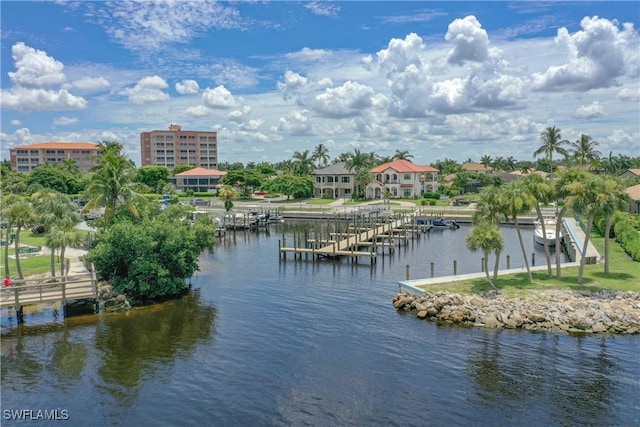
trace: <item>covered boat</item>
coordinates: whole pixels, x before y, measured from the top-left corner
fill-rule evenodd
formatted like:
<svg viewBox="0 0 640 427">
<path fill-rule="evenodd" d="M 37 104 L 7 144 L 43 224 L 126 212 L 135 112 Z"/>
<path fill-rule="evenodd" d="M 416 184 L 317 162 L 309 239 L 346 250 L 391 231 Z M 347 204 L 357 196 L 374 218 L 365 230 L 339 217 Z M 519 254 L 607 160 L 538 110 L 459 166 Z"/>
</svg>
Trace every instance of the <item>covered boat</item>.
<svg viewBox="0 0 640 427">
<path fill-rule="evenodd" d="M 544 225 L 544 233 L 542 223 L 540 220 L 536 220 L 535 225 L 533 236 L 535 242 L 542 245 L 546 242 L 548 246 L 555 246 L 556 242 L 556 219 L 552 217 L 543 217 Z M 562 238 L 562 235 L 559 236 Z"/>
</svg>

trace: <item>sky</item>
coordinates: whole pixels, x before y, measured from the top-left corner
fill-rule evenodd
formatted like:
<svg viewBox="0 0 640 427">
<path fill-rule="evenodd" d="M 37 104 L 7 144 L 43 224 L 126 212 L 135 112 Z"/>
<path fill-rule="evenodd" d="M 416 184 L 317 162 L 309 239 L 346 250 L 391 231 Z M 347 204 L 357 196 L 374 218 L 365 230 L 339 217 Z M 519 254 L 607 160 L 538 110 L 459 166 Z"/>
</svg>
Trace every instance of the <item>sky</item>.
<svg viewBox="0 0 640 427">
<path fill-rule="evenodd" d="M 635 1 L 534 2 L 324 1 L 109 1 L 1 1 L 0 157 L 7 160 L 10 147 L 46 141 L 96 142 L 115 139 L 124 145 L 126 155 L 140 166 L 140 133 L 180 124 L 184 130 L 218 131 L 219 162 L 278 162 L 323 143 L 332 158 L 355 149 L 390 157 L 397 150 L 408 151 L 416 164 L 429 164 L 448 158 L 461 162 L 486 155 L 531 160 L 545 127 L 557 126 L 563 138 L 573 142 L 585 133 L 597 141 L 600 153 L 640 156 L 640 3 Z"/>
</svg>

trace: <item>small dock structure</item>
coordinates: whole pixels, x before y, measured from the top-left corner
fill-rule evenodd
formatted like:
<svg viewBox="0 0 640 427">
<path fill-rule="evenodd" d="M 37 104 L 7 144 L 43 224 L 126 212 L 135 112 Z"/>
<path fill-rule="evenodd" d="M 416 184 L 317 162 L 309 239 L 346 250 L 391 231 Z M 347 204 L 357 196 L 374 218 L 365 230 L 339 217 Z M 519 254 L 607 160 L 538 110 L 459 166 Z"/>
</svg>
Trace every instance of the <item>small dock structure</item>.
<svg viewBox="0 0 640 427">
<path fill-rule="evenodd" d="M 293 246 L 288 246 L 284 234 L 279 244 L 279 252 L 284 259 L 287 253 L 293 253 L 295 258 L 302 258 L 303 253 L 307 258 L 310 254 L 313 260 L 324 258 L 336 259 L 342 257 L 350 257 L 352 261 L 357 262 L 358 257 L 365 257 L 370 259 L 371 263 L 374 264 L 381 248 L 383 255 L 386 248 L 391 254 L 396 244 L 400 244 L 414 237 L 419 237 L 420 233 L 425 231 L 424 227 L 416 225 L 415 216 L 410 214 L 401 214 L 388 218 L 384 218 L 380 222 L 368 223 L 355 221 L 353 224 L 348 221 L 344 224 L 344 231 L 338 228 L 333 232 L 325 232 L 325 238 L 319 237 L 317 231 L 313 239 L 308 233 L 303 236 L 294 237 Z"/>
<path fill-rule="evenodd" d="M 23 306 L 45 303 L 61 303 L 63 308 L 63 315 L 67 315 L 67 305 L 73 302 L 81 300 L 91 300 L 99 311 L 97 285 L 97 281 L 94 271 L 89 274 L 83 274 L 75 276 L 64 276 L 57 278 L 49 278 L 37 280 L 14 280 L 12 286 L 1 289 L 0 308 L 15 308 L 18 323 L 24 323 Z"/>
</svg>

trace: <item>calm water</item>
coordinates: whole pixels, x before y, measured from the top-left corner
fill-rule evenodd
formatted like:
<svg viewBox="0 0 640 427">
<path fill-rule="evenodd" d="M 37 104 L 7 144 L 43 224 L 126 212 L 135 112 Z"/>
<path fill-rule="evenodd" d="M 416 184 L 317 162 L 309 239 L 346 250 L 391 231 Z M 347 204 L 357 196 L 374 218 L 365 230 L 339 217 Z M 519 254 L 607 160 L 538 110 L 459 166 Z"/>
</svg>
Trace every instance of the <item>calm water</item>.
<svg viewBox="0 0 640 427">
<path fill-rule="evenodd" d="M 373 269 L 366 260 L 360 266 L 344 262 L 279 261 L 277 252 L 279 233 L 238 233 L 201 257 L 202 272 L 192 281 L 196 290 L 184 299 L 120 314 L 80 316 L 63 321 L 52 311 L 26 315 L 27 325 L 18 329 L 6 311 L 2 317 L 2 409 L 69 410 L 67 425 L 196 425 L 227 426 L 262 425 L 325 426 L 556 425 L 631 426 L 640 424 L 639 380 L 640 337 L 573 337 L 557 334 L 440 326 L 395 312 L 391 303 L 409 263 L 414 278 L 429 275 L 429 262 L 436 262 L 436 275 L 452 269 L 452 260 L 457 257 L 460 274 L 480 269 L 479 254 L 469 255 L 463 245 L 467 226 L 457 231 L 438 231 L 380 260 Z M 514 229 L 506 229 L 507 247 L 514 268 L 521 263 Z M 530 229 L 524 234 L 528 250 L 535 251 Z M 2 419 L 2 426 L 21 424 Z M 545 258 L 540 250 L 536 256 L 540 262 Z M 31 421 L 22 425 L 49 425 Z"/>
</svg>

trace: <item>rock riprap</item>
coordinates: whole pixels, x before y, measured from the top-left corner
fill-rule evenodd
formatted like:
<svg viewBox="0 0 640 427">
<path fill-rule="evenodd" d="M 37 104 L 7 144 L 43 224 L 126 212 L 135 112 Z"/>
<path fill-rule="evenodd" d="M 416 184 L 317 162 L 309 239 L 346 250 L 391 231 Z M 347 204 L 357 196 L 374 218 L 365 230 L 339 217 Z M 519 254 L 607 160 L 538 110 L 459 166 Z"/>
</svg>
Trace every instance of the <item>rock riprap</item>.
<svg viewBox="0 0 640 427">
<path fill-rule="evenodd" d="M 622 334 L 640 334 L 640 292 L 624 292 L 602 291 L 598 292 L 578 291 L 542 291 L 522 299 L 512 298 L 499 294 L 485 296 L 471 295 L 462 295 L 440 291 L 435 293 L 427 292 L 418 296 L 402 292 L 393 297 L 393 305 L 397 310 L 412 312 L 419 318 L 445 323 L 496 328 L 524 329 L 533 331 L 550 330 L 585 333 Z"/>
</svg>

